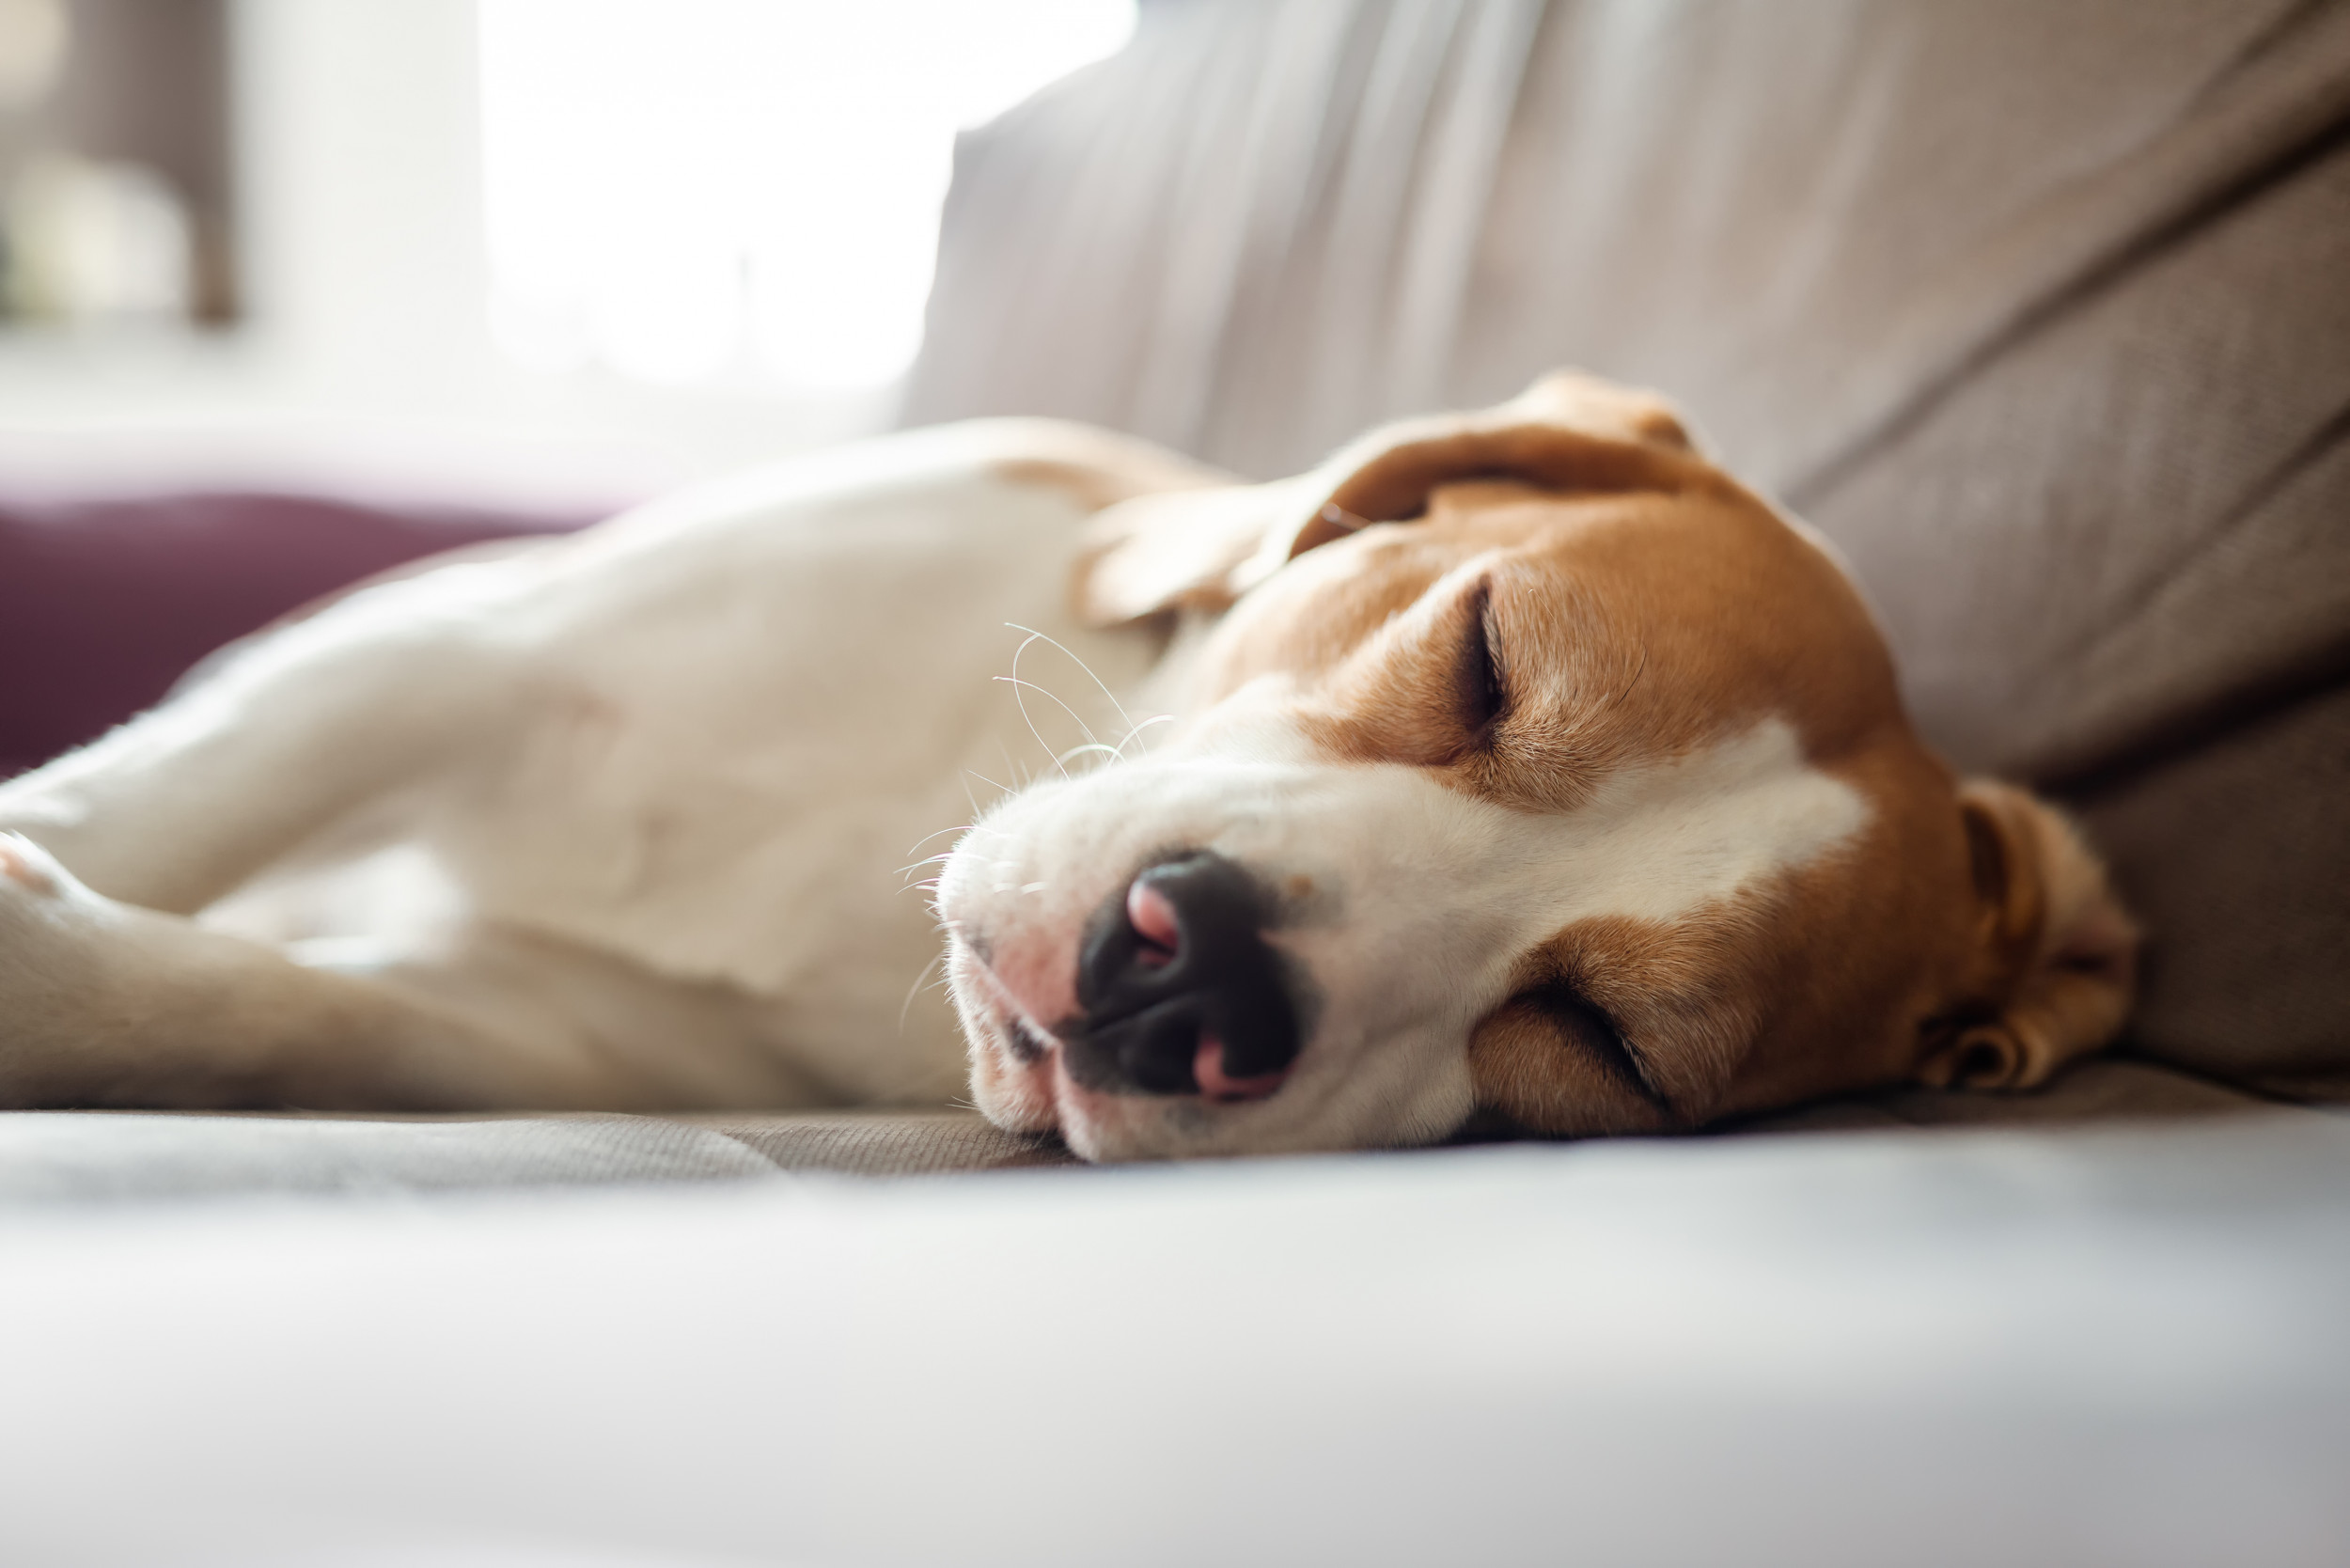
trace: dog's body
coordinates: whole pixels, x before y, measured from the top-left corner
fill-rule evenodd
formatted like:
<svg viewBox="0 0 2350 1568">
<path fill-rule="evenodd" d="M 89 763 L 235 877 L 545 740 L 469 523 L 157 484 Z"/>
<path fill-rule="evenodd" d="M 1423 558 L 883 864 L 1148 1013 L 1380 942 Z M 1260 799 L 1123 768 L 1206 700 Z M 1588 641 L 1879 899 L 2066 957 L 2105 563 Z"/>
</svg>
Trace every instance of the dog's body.
<svg viewBox="0 0 2350 1568">
<path fill-rule="evenodd" d="M 232 652 L 183 695 L 91 747 L 1 789 L 0 917 L 0 1103 L 433 1108 L 747 1106 L 944 1099 L 963 1072 L 953 1021 L 922 981 L 944 923 L 975 1098 L 1005 1126 L 1059 1130 L 1090 1157 L 1371 1145 L 1444 1137 L 1480 1107 L 1558 1133 L 1666 1127 L 1901 1076 L 2024 1084 L 2113 1034 L 2127 1000 L 2132 933 L 2069 831 L 2016 792 L 1956 784 L 1911 736 L 1866 611 L 1821 550 L 1700 460 L 1655 401 L 1562 377 L 1497 412 L 1385 431 L 1284 486 L 1238 487 L 1145 444 L 1050 422 L 995 422 L 891 438 L 679 496 L 581 537 L 378 585 Z M 1008 789 L 945 861 L 934 920 L 917 868 Z M 403 856 L 446 885 L 436 900 L 383 894 Z"/>
</svg>

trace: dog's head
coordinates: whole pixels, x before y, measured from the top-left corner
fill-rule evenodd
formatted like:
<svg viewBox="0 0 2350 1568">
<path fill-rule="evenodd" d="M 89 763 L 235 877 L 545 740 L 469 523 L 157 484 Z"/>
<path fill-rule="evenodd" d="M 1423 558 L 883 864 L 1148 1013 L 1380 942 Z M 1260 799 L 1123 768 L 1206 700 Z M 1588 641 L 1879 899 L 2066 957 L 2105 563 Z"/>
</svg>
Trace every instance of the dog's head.
<svg viewBox="0 0 2350 1568">
<path fill-rule="evenodd" d="M 2117 1032 L 2130 994 L 2136 934 L 2075 832 L 2048 808 L 2004 785 L 1960 781 L 1915 738 L 1871 615 L 1824 547 L 1698 455 L 1661 401 L 1563 375 L 1491 412 L 1390 427 L 1295 481 L 1140 497 L 1101 514 L 1077 580 L 1082 608 L 1103 623 L 1183 610 L 1218 617 L 1187 663 L 1176 723 L 1151 754 L 1015 795 L 964 837 L 939 886 L 953 991 L 969 1040 L 975 1099 L 1002 1126 L 1060 1132 L 1093 1158 L 1396 1145 L 1447 1137 L 1480 1110 L 1546 1134 L 1666 1130 L 1888 1080 L 2020 1088 Z"/>
</svg>

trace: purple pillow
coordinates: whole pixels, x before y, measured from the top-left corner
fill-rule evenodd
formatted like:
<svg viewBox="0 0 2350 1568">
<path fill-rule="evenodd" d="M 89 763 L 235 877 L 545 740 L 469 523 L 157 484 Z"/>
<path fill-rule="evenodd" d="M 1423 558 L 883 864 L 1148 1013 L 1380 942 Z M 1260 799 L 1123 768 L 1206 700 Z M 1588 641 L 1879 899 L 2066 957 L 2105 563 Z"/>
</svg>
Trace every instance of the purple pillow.
<svg viewBox="0 0 2350 1568">
<path fill-rule="evenodd" d="M 594 518 L 376 505 L 297 494 L 182 494 L 101 500 L 0 502 L 0 777 L 22 771 L 92 738 L 159 700 L 180 675 L 209 652 L 321 596 L 391 567 L 441 551 L 494 539 L 569 531 Z"/>
</svg>

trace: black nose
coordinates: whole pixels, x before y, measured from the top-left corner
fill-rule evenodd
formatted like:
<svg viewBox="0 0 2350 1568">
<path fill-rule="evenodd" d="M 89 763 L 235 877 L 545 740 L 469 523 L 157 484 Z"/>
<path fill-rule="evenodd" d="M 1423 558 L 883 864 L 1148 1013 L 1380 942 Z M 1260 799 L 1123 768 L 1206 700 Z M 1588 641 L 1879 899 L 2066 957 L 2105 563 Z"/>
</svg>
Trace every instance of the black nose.
<svg viewBox="0 0 2350 1568">
<path fill-rule="evenodd" d="M 1266 1093 L 1298 1055 L 1300 1029 L 1281 955 L 1261 935 L 1272 915 L 1270 897 L 1237 863 L 1212 853 L 1199 851 L 1150 867 L 1104 903 L 1087 926 L 1076 980 L 1084 1027 L 1067 1043 L 1069 1067 L 1076 1081 L 1097 1090 L 1158 1094 L 1226 1093 L 1240 1085 Z M 1221 1058 L 1201 1047 L 1220 1043 Z M 1203 1060 L 1212 1082 L 1200 1082 Z"/>
</svg>

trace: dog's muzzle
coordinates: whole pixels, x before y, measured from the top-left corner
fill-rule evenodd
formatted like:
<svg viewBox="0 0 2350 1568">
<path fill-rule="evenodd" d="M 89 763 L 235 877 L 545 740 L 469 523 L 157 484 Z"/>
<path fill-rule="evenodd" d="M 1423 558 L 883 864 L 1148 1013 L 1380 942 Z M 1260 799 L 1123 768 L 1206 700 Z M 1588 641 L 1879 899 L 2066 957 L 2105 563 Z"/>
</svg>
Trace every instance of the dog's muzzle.
<svg viewBox="0 0 2350 1568">
<path fill-rule="evenodd" d="M 1226 1103 L 1264 1098 L 1279 1088 L 1299 1052 L 1301 1029 L 1282 955 L 1263 937 L 1273 914 L 1272 900 L 1240 865 L 1204 850 L 1152 865 L 1103 904 L 1087 925 L 1080 947 L 1076 989 L 1082 1018 L 1066 1042 L 1067 1069 L 1077 1083 L 1100 1092 L 1199 1095 Z"/>
</svg>

